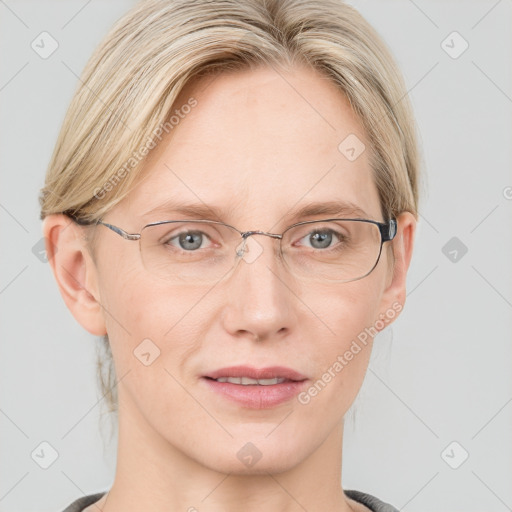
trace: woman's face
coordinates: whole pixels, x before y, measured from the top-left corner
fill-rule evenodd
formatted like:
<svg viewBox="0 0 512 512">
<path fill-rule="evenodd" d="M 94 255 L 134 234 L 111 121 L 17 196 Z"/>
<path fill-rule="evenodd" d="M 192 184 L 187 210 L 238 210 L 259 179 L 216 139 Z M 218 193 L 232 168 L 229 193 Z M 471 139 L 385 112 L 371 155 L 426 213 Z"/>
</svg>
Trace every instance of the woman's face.
<svg viewBox="0 0 512 512">
<path fill-rule="evenodd" d="M 161 453 L 180 453 L 206 467 L 227 472 L 281 471 L 293 467 L 313 452 L 342 425 L 342 418 L 354 400 L 363 381 L 376 331 L 392 322 L 402 308 L 406 273 L 414 231 L 414 217 L 406 213 L 399 218 L 399 233 L 395 243 L 395 273 L 385 243 L 379 265 L 366 278 L 342 284 L 300 279 L 290 274 L 276 255 L 279 240 L 255 234 L 252 238 L 262 250 L 254 260 L 242 259 L 233 273 L 212 285 L 166 280 L 144 268 L 138 242 L 126 240 L 107 228 L 99 225 L 96 268 L 87 259 L 87 282 L 100 304 L 94 326 L 103 323 L 110 340 L 118 379 L 120 430 L 136 432 Z M 312 203 L 338 202 L 355 205 L 367 215 L 343 210 L 339 216 L 383 220 L 368 158 L 369 141 L 344 96 L 331 82 L 305 67 L 287 73 L 265 68 L 210 77 L 186 87 L 175 104 L 178 109 L 192 97 L 198 101 L 150 154 L 145 167 L 145 180 L 103 219 L 133 234 L 150 222 L 183 218 L 170 207 L 151 212 L 167 202 L 184 202 L 214 209 L 223 221 L 240 229 L 279 233 L 295 222 L 325 218 L 334 215 L 292 216 L 292 211 Z M 204 376 L 218 369 L 241 365 L 259 369 L 274 366 L 287 367 L 307 377 L 298 394 L 283 402 L 261 408 L 239 403 L 212 389 Z M 90 331 L 92 324 L 82 316 L 79 321 Z M 260 459 L 251 467 L 250 458 Z M 349 142 L 355 151 L 346 150 Z"/>
</svg>

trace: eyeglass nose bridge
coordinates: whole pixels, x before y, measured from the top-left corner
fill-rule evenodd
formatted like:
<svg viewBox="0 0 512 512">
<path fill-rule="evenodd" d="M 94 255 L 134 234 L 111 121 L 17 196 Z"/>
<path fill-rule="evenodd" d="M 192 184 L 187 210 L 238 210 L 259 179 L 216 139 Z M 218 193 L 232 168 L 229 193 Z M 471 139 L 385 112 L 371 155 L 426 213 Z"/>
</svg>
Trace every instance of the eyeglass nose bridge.
<svg viewBox="0 0 512 512">
<path fill-rule="evenodd" d="M 241 236 L 242 236 L 243 242 L 241 247 L 237 249 L 236 253 L 238 257 L 243 257 L 245 253 L 246 243 L 248 237 L 253 235 L 258 234 L 281 240 L 283 236 L 282 234 L 278 234 L 266 232 L 258 230 L 251 230 L 253 231 L 240 232 Z"/>
<path fill-rule="evenodd" d="M 245 239 L 249 236 L 253 235 L 254 234 L 260 234 L 274 238 L 282 239 L 282 235 L 278 234 L 270 233 L 257 230 L 255 231 L 251 231 L 241 232 L 241 236 Z"/>
</svg>

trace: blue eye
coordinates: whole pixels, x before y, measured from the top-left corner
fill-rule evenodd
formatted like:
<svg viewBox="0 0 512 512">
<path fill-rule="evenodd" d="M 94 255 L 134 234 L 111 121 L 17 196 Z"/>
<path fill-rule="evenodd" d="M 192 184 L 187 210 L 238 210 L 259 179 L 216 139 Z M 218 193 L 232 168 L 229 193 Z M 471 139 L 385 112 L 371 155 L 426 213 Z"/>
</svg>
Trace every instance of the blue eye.
<svg viewBox="0 0 512 512">
<path fill-rule="evenodd" d="M 318 229 L 313 231 L 312 231 L 301 239 L 302 240 L 306 239 L 310 245 L 308 245 L 314 249 L 323 249 L 332 247 L 331 243 L 336 241 L 340 242 L 342 238 L 340 234 L 331 229 Z"/>
<path fill-rule="evenodd" d="M 169 239 L 166 243 L 187 251 L 193 251 L 197 249 L 202 248 L 203 241 L 208 238 L 203 232 L 199 231 L 185 231 Z M 176 241 L 179 245 L 178 246 L 171 242 Z"/>
</svg>

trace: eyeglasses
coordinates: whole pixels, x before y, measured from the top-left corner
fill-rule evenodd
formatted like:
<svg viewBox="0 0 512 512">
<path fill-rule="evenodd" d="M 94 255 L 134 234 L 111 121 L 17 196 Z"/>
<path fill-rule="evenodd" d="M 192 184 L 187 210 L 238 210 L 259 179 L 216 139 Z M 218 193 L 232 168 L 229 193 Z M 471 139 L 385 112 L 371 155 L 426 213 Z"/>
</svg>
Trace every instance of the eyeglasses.
<svg viewBox="0 0 512 512">
<path fill-rule="evenodd" d="M 341 283 L 358 280 L 370 274 L 378 264 L 384 242 L 390 241 L 396 236 L 397 222 L 394 218 L 385 222 L 363 219 L 342 219 L 334 218 L 299 222 L 290 226 L 280 235 L 261 231 L 241 231 L 230 225 L 215 220 L 171 220 L 150 223 L 143 227 L 140 233 L 132 234 L 118 227 L 100 220 L 91 223 L 70 215 L 78 224 L 102 224 L 127 240 L 139 240 L 141 257 L 145 269 L 165 280 L 187 283 L 207 283 L 217 281 L 232 271 L 242 258 L 248 263 L 254 262 L 264 250 L 261 245 L 249 236 L 262 235 L 279 239 L 279 255 L 286 266 L 293 275 L 300 278 Z"/>
</svg>

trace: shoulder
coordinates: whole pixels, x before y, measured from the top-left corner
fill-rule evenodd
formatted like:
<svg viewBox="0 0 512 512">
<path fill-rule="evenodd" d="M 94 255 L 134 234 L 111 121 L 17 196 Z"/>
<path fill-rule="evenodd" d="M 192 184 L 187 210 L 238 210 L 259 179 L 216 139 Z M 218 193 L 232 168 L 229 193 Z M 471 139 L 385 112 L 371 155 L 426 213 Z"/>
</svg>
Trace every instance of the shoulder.
<svg viewBox="0 0 512 512">
<path fill-rule="evenodd" d="M 87 507 L 95 503 L 99 500 L 104 496 L 105 492 L 101 492 L 103 493 L 99 493 L 87 495 L 72 502 L 63 512 L 81 512 Z"/>
<path fill-rule="evenodd" d="M 388 503 L 382 501 L 376 497 L 366 493 L 360 491 L 354 490 L 344 490 L 345 495 L 349 498 L 359 503 L 364 505 L 372 512 L 400 512 L 396 508 Z"/>
</svg>

